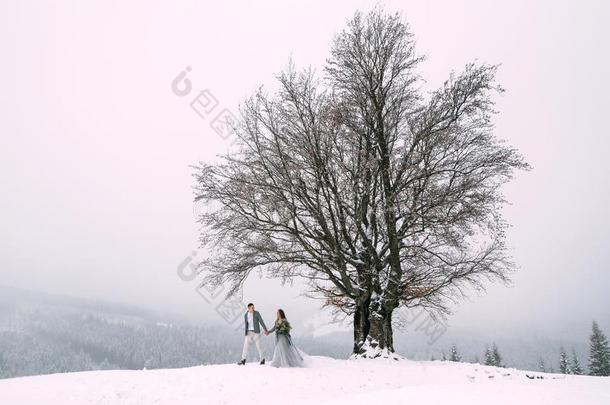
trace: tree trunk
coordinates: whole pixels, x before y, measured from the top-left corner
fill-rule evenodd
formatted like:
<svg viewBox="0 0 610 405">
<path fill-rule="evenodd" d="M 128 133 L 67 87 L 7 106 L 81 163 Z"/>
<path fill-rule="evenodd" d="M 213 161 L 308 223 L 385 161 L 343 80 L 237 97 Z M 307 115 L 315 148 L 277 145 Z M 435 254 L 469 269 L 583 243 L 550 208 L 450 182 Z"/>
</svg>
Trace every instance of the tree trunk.
<svg viewBox="0 0 610 405">
<path fill-rule="evenodd" d="M 366 351 L 365 346 L 370 330 L 369 309 L 370 301 L 370 297 L 365 297 L 358 300 L 354 314 L 354 335 L 353 356 L 360 356 Z"/>
<path fill-rule="evenodd" d="M 365 308 L 362 304 L 358 305 L 354 314 L 354 348 L 352 356 L 356 358 L 369 358 L 388 357 L 396 359 L 401 358 L 395 352 L 393 342 L 392 316 L 393 310 L 374 304 L 368 299 L 369 304 Z"/>
<path fill-rule="evenodd" d="M 372 349 L 371 353 L 374 357 L 378 357 L 382 356 L 386 357 L 394 353 L 393 339 L 392 318 L 393 310 L 389 310 L 386 308 L 381 307 L 370 312 L 370 330 L 367 338 L 368 346 Z"/>
</svg>

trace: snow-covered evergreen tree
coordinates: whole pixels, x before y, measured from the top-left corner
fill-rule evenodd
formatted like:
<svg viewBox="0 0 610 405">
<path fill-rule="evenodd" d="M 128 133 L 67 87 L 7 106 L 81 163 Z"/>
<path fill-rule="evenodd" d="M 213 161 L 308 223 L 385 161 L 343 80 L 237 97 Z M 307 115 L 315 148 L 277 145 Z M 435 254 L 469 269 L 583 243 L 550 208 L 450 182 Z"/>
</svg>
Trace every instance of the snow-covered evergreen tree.
<svg viewBox="0 0 610 405">
<path fill-rule="evenodd" d="M 502 358 L 499 352 L 499 350 L 496 344 L 494 343 L 493 342 L 492 350 L 493 362 L 494 363 L 493 365 L 497 367 L 504 367 L 504 365 L 502 362 Z"/>
<path fill-rule="evenodd" d="M 484 356 L 485 360 L 484 364 L 489 366 L 493 366 L 494 365 L 494 361 L 493 354 L 491 350 L 487 344 Z"/>
<path fill-rule="evenodd" d="M 590 375 L 599 376 L 610 376 L 610 349 L 608 344 L 608 340 L 595 321 L 592 323 L 592 333 L 590 339 L 590 344 L 589 367 Z"/>
<path fill-rule="evenodd" d="M 559 369 L 561 374 L 571 374 L 571 367 L 568 361 L 568 357 L 563 347 L 563 345 L 560 349 Z"/>
<path fill-rule="evenodd" d="M 582 375 L 583 374 L 583 370 L 578 357 L 574 348 L 572 348 L 572 356 L 570 364 L 570 366 L 572 374 L 578 375 Z"/>
<path fill-rule="evenodd" d="M 543 372 L 547 372 L 546 365 L 544 361 L 544 359 L 540 358 L 539 357 L 538 366 L 539 371 Z"/>
<path fill-rule="evenodd" d="M 461 357 L 458 352 L 457 348 L 458 347 L 454 344 L 451 348 L 449 359 L 450 361 L 457 362 L 461 362 Z"/>
</svg>

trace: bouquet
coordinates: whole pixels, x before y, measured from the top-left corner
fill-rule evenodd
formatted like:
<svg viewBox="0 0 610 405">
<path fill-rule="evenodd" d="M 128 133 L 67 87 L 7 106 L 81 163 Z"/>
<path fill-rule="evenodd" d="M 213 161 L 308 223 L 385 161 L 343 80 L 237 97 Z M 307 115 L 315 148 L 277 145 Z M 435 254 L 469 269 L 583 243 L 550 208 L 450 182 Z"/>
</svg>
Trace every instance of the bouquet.
<svg viewBox="0 0 610 405">
<path fill-rule="evenodd" d="M 290 325 L 286 320 L 278 322 L 278 323 L 276 327 L 276 333 L 279 334 L 283 335 L 287 335 L 290 333 L 291 327 Z"/>
</svg>

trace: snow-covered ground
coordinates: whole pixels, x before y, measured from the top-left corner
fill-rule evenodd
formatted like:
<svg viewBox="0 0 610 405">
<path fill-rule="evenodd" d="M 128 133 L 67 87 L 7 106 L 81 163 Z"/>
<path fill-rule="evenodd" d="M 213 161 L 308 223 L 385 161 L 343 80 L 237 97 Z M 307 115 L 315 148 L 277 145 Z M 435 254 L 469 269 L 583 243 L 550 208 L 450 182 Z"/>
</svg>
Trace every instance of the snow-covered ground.
<svg viewBox="0 0 610 405">
<path fill-rule="evenodd" d="M 336 404 L 453 404 L 499 404 L 610 405 L 610 377 L 569 376 L 498 368 L 462 363 L 420 361 L 364 360 L 337 360 L 321 357 L 308 357 L 308 368 L 296 369 L 277 369 L 252 363 L 242 367 L 235 365 L 220 365 L 175 369 L 131 371 L 95 371 L 9 379 L 0 381 L 0 404 L 7 405 L 33 404 L 55 405 L 114 404 L 166 404 L 170 405 L 261 404 L 269 405 Z"/>
</svg>

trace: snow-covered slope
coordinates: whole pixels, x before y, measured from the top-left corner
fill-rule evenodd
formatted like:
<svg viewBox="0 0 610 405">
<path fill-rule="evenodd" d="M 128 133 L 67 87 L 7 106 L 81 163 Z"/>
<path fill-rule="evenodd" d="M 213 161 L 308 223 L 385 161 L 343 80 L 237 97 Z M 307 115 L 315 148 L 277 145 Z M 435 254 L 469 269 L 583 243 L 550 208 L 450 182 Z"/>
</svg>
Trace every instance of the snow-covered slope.
<svg viewBox="0 0 610 405">
<path fill-rule="evenodd" d="M 63 405 L 104 404 L 169 404 L 173 405 L 206 404 L 292 405 L 307 404 L 427 404 L 538 404 L 569 405 L 610 404 L 610 377 L 568 376 L 497 368 L 463 363 L 378 360 L 337 360 L 321 357 L 308 357 L 308 368 L 296 369 L 278 369 L 251 363 L 243 367 L 235 365 L 220 365 L 175 369 L 131 371 L 98 371 L 51 375 L 0 380 L 0 404 L 14 405 L 27 404 Z"/>
</svg>

